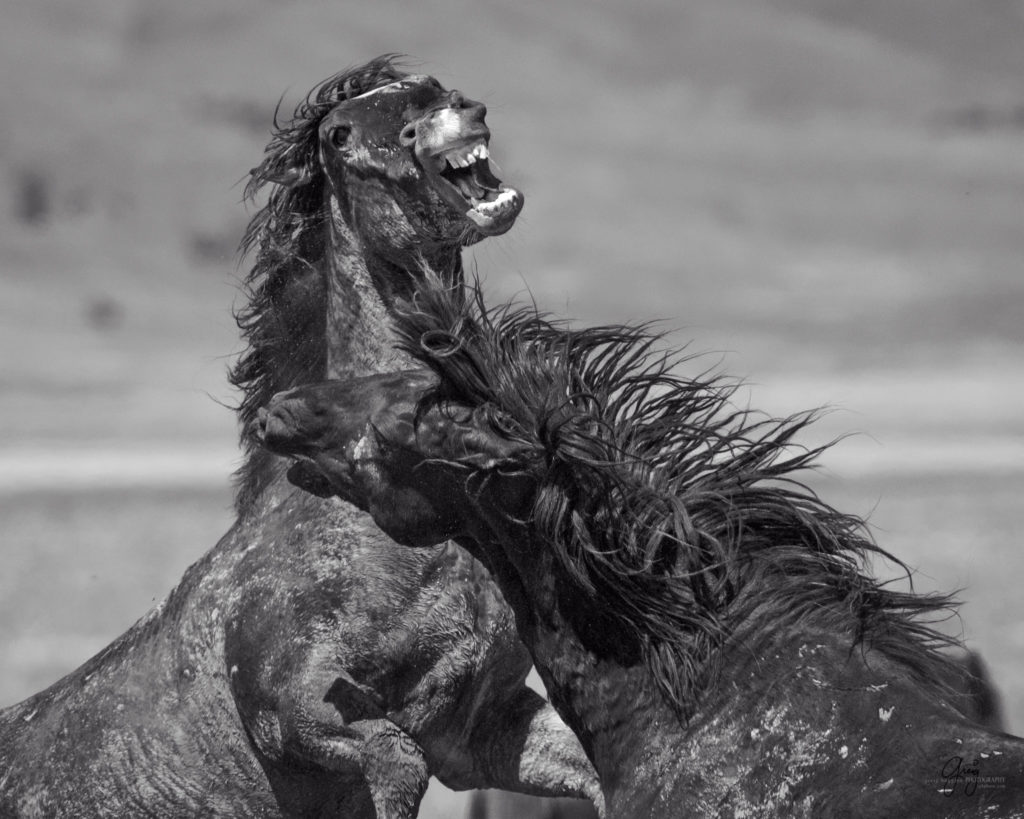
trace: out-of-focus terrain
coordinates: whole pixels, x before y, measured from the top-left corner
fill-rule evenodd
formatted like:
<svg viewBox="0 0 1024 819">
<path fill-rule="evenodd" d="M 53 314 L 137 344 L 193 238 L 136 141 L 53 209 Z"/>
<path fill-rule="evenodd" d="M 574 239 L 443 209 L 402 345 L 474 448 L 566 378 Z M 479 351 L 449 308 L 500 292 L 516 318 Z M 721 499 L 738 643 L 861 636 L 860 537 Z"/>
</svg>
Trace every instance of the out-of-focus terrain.
<svg viewBox="0 0 1024 819">
<path fill-rule="evenodd" d="M 488 104 L 494 154 L 505 179 L 527 191 L 527 206 L 512 233 L 467 252 L 494 299 L 528 291 L 544 307 L 588 322 L 666 317 L 696 349 L 716 351 L 729 372 L 749 379 L 751 404 L 779 413 L 827 403 L 840 409 L 822 422 L 821 437 L 860 430 L 832 453 L 816 485 L 842 509 L 871 515 L 880 542 L 919 569 L 919 589 L 965 587 L 962 626 L 970 644 L 982 651 L 1004 696 L 1012 730 L 1024 732 L 1024 558 L 1019 511 L 1024 481 L 1024 34 L 1024 1 L 1009 0 L 652 0 L 648 2 L 344 3 L 256 0 L 5 0 L 0 35 L 0 652 L 0 705 L 26 696 L 82 662 L 138 618 L 231 523 L 228 473 L 237 458 L 225 369 L 239 348 L 230 308 L 241 300 L 234 250 L 247 219 L 240 182 L 260 157 L 278 97 L 286 113 L 316 81 L 387 50 L 410 53 L 432 74 Z M 457 815 L 455 798 L 432 786 L 424 816 Z"/>
</svg>

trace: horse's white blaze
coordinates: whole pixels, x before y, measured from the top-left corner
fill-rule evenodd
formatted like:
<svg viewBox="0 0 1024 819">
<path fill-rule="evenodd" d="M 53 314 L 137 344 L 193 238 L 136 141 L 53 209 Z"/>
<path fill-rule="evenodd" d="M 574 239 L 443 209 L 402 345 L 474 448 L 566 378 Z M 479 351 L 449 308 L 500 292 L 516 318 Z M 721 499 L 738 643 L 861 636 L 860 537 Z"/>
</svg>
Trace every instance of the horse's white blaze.
<svg viewBox="0 0 1024 819">
<path fill-rule="evenodd" d="M 444 108 L 433 114 L 431 123 L 435 131 L 431 141 L 443 145 L 450 141 L 461 140 L 464 136 L 463 130 L 465 126 L 463 119 L 459 112 L 451 108 Z"/>
</svg>

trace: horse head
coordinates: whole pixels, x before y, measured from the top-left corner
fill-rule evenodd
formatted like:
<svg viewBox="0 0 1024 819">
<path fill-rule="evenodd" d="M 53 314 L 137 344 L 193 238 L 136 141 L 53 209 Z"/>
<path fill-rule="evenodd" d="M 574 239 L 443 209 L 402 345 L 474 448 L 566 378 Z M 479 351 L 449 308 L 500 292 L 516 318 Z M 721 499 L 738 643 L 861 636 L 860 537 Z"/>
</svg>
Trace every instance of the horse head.
<svg viewBox="0 0 1024 819">
<path fill-rule="evenodd" d="M 280 217 L 324 215 L 345 241 L 392 263 L 408 268 L 411 259 L 450 251 L 511 229 L 522 207 L 523 195 L 497 178 L 489 166 L 490 131 L 485 123 L 486 107 L 455 90 L 447 90 L 432 76 L 402 72 L 391 57 L 384 57 L 332 77 L 311 92 L 289 122 L 279 124 L 261 165 L 253 170 L 247 193 L 253 197 L 266 183 L 274 183 L 270 206 Z M 317 227 L 297 221 L 294 228 Z"/>
<path fill-rule="evenodd" d="M 494 512 L 511 519 L 529 507 L 536 485 L 529 468 L 535 449 L 501 434 L 501 421 L 484 407 L 473 408 L 453 402 L 432 402 L 420 410 L 423 397 L 436 385 L 436 377 L 424 369 L 306 385 L 277 395 L 257 416 L 256 434 L 268 450 L 294 459 L 287 476 L 294 485 L 322 497 L 337 496 L 367 511 L 389 536 L 407 546 L 431 546 L 449 538 L 486 536 L 481 528 Z"/>
</svg>

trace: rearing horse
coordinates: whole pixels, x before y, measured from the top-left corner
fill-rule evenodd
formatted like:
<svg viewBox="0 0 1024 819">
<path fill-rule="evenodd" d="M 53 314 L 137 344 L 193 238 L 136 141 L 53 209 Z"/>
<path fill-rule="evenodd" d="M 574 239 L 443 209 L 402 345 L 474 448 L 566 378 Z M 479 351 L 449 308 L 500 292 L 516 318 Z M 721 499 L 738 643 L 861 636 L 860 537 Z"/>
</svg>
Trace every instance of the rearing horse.
<svg viewBox="0 0 1024 819">
<path fill-rule="evenodd" d="M 579 743 L 546 702 L 523 685 L 531 660 L 516 635 L 512 614 L 485 568 L 454 543 L 412 553 L 382 534 L 370 517 L 344 502 L 299 493 L 284 479 L 285 462 L 257 448 L 248 429 L 257 409 L 275 393 L 311 379 L 360 375 L 402 366 L 410 359 L 395 349 L 390 327 L 395 300 L 409 295 L 428 269 L 451 283 L 462 280 L 461 247 L 511 228 L 523 198 L 490 172 L 485 108 L 427 76 L 405 73 L 387 57 L 326 80 L 277 131 L 247 190 L 251 195 L 270 185 L 269 202 L 251 221 L 244 243 L 257 257 L 248 281 L 251 302 L 238 315 L 248 345 L 231 378 L 245 392 L 239 414 L 248 458 L 239 476 L 236 524 L 212 550 L 191 567 L 169 597 L 101 653 L 46 690 L 0 713 L 0 815 L 7 817 L 414 817 L 430 773 L 452 788 L 497 787 L 539 794 L 601 795 Z"/>
<path fill-rule="evenodd" d="M 794 478 L 823 451 L 795 449 L 792 442 L 813 415 L 774 419 L 731 407 L 729 384 L 711 375 L 690 379 L 674 374 L 674 360 L 643 327 L 608 327 L 572 331 L 524 309 L 485 310 L 479 296 L 464 300 L 461 289 L 434 285 L 420 294 L 398 322 L 403 348 L 427 369 L 301 387 L 275 398 L 259 423 L 267 446 L 297 459 L 296 479 L 310 491 L 344 497 L 358 504 L 399 541 L 416 547 L 454 536 L 489 565 L 516 614 L 517 626 L 559 712 L 580 738 L 599 775 L 610 818 L 653 819 L 690 816 L 848 818 L 1024 817 L 1024 740 L 972 723 L 962 713 L 960 669 L 941 650 L 956 642 L 931 628 L 929 620 L 949 612 L 949 598 L 895 591 L 871 576 L 862 563 L 872 555 L 890 557 L 865 534 L 863 521 L 830 508 Z"/>
</svg>

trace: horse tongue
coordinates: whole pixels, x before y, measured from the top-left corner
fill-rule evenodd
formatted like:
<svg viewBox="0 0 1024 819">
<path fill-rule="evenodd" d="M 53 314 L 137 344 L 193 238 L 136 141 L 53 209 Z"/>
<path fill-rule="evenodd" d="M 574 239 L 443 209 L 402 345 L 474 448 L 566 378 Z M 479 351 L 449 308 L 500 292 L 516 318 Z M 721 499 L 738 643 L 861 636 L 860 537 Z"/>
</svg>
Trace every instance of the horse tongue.
<svg viewBox="0 0 1024 819">
<path fill-rule="evenodd" d="M 451 181 L 457 186 L 461 193 L 466 199 L 471 201 L 480 199 L 484 195 L 484 191 L 475 181 L 472 174 L 468 173 L 460 173 L 451 177 Z"/>
<path fill-rule="evenodd" d="M 471 166 L 472 173 L 475 183 L 480 187 L 485 190 L 496 192 L 501 190 L 501 181 L 491 171 L 489 163 L 487 159 L 481 159 Z"/>
</svg>

